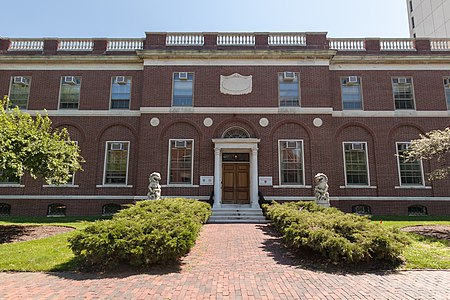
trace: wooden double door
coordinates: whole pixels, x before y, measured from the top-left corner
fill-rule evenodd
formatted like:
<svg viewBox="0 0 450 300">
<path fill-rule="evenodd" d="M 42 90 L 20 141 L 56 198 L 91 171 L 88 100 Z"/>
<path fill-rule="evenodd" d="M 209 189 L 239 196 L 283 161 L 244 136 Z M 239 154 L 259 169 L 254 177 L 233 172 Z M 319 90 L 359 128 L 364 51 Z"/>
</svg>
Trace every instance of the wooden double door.
<svg viewBox="0 0 450 300">
<path fill-rule="evenodd" d="M 239 163 L 223 163 L 222 182 L 223 182 L 222 189 L 223 193 L 222 198 L 222 204 L 250 204 L 250 196 L 249 185 L 250 181 L 249 174 L 249 162 L 241 162 Z"/>
</svg>

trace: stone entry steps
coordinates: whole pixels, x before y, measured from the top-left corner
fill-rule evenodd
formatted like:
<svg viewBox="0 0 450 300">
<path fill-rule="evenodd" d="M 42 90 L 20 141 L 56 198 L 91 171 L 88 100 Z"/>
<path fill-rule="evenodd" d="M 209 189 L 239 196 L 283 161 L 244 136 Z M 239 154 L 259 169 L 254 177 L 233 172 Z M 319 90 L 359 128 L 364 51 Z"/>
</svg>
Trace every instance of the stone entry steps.
<svg viewBox="0 0 450 300">
<path fill-rule="evenodd" d="M 220 208 L 213 208 L 212 212 L 212 216 L 209 218 L 208 223 L 266 223 L 268 222 L 264 216 L 260 208 L 256 208 L 235 206 L 227 206 Z"/>
</svg>

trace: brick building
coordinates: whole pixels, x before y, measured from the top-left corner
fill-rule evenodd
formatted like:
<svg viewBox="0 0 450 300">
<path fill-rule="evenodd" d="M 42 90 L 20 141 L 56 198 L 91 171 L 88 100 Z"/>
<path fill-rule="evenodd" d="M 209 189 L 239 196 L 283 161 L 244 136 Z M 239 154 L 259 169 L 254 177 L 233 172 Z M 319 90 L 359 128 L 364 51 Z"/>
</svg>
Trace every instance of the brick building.
<svg viewBox="0 0 450 300">
<path fill-rule="evenodd" d="M 257 209 L 259 196 L 269 200 L 313 200 L 313 176 L 321 171 L 329 176 L 331 204 L 345 211 L 378 214 L 450 214 L 450 181 L 427 182 L 426 175 L 435 166 L 429 162 L 404 162 L 395 155 L 407 149 L 409 141 L 432 129 L 441 129 L 450 125 L 450 42 L 446 40 L 412 39 L 330 39 L 323 33 L 147 33 L 145 39 L 0 39 L 0 93 L 9 95 L 12 102 L 32 114 L 46 109 L 55 126 L 68 128 L 72 139 L 78 143 L 85 159 L 84 171 L 74 174 L 73 181 L 65 186 L 48 186 L 27 176 L 15 178 L 2 173 L 0 187 L 0 210 L 2 214 L 21 215 L 97 215 L 114 211 L 118 205 L 146 198 L 149 173 L 157 170 L 162 176 L 163 196 L 186 196 L 204 200 L 213 199 L 215 210 L 231 205 Z"/>
</svg>

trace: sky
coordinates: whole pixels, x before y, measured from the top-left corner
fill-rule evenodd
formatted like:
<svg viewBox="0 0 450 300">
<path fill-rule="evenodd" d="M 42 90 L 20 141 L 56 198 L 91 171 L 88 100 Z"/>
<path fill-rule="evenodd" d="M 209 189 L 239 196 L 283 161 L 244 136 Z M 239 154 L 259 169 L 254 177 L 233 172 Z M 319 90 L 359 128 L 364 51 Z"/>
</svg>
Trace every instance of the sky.
<svg viewBox="0 0 450 300">
<path fill-rule="evenodd" d="M 408 20 L 405 0 L 286 0 L 128 0 L 24 0 L 20 1 L 10 0 L 2 0 L 2 15 L 0 23 L 0 37 L 15 38 L 102 38 L 140 38 L 145 36 L 145 32 L 328 32 L 328 37 L 339 38 L 362 37 L 392 37 L 405 38 L 409 37 Z"/>
</svg>

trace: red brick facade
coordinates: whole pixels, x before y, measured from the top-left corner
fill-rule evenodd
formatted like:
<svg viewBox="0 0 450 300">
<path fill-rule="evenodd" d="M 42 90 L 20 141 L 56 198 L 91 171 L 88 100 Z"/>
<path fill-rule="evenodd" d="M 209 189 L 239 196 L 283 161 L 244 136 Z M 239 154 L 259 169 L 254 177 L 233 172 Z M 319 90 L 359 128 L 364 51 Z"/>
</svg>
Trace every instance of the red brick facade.
<svg viewBox="0 0 450 300">
<path fill-rule="evenodd" d="M 313 199 L 313 178 L 317 172 L 328 174 L 332 205 L 349 212 L 356 205 L 370 205 L 372 214 L 408 214 L 408 206 L 424 205 L 430 215 L 450 214 L 450 180 L 445 180 L 414 186 L 400 185 L 395 142 L 407 142 L 425 132 L 450 126 L 450 116 L 444 91 L 443 77 L 450 76 L 450 56 L 447 52 L 432 51 L 428 40 L 416 41 L 416 49 L 406 51 L 380 50 L 380 40 L 365 40 L 365 50 L 330 49 L 325 33 L 307 34 L 303 45 L 267 45 L 268 34 L 255 34 L 254 45 L 223 46 L 216 43 L 219 34 L 203 34 L 203 45 L 167 46 L 165 34 L 148 33 L 141 50 L 109 51 L 107 40 L 94 40 L 91 51 L 60 51 L 57 40 L 45 40 L 42 50 L 10 50 L 12 41 L 0 40 L 0 94 L 9 94 L 12 76 L 31 76 L 28 112 L 47 109 L 55 126 L 68 128 L 72 139 L 77 141 L 85 158 L 84 171 L 76 174 L 73 186 L 57 187 L 46 185 L 25 175 L 18 185 L 0 185 L 0 204 L 9 204 L 11 215 L 46 215 L 49 203 L 65 204 L 67 215 L 99 215 L 104 204 L 125 204 L 146 197 L 149 173 L 156 171 L 162 174 L 163 196 L 187 196 L 207 200 L 214 190 L 214 185 L 201 185 L 200 176 L 215 176 L 214 139 L 221 138 L 226 129 L 237 126 L 248 132 L 251 138 L 259 139 L 257 154 L 258 160 L 256 177 L 272 177 L 272 186 L 258 186 L 258 190 L 266 199 L 287 200 Z M 189 139 L 194 141 L 192 184 L 180 186 L 167 185 L 170 139 Z M 304 185 L 285 187 L 280 183 L 279 140 L 303 140 L 303 164 Z M 129 141 L 128 181 L 122 186 L 109 186 L 103 183 L 105 168 L 105 149 L 107 141 Z M 361 186 L 346 185 L 344 166 L 343 142 L 366 142 L 369 184 Z M 296 107 L 279 107 L 278 73 L 297 72 L 300 79 L 300 105 Z M 172 107 L 173 75 L 176 71 L 194 73 L 192 107 Z M 82 77 L 78 110 L 57 109 L 62 75 Z M 115 75 L 132 77 L 130 104 L 129 110 L 110 110 L 111 80 Z M 361 80 L 363 110 L 343 110 L 341 91 L 341 78 L 357 75 Z M 392 82 L 392 77 L 412 77 L 415 109 L 404 111 L 395 109 Z M 227 95 L 220 92 L 221 75 L 227 76 L 235 73 L 252 77 L 252 92 L 244 95 Z M 423 162 L 424 174 L 436 167 L 435 163 Z M 212 118 L 212 125 L 208 127 L 204 124 L 205 118 Z M 260 125 L 261 117 L 268 120 L 268 126 Z M 313 120 L 320 118 L 322 126 L 315 126 Z M 151 124 L 158 117 L 159 125 Z"/>
</svg>

